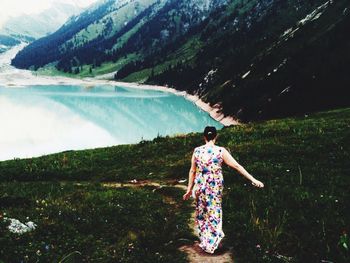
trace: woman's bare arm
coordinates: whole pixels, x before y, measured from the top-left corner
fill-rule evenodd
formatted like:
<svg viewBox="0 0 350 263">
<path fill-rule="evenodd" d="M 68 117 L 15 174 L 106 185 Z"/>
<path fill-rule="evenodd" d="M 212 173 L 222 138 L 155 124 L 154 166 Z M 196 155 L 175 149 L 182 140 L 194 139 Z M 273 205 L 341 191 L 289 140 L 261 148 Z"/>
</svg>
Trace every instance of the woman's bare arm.
<svg viewBox="0 0 350 263">
<path fill-rule="evenodd" d="M 252 182 L 253 185 L 259 187 L 264 187 L 264 184 L 258 180 L 255 179 L 251 174 L 247 172 L 245 168 L 239 164 L 225 148 L 223 148 L 223 159 L 226 164 L 232 168 L 236 170 L 245 177 Z"/>
<path fill-rule="evenodd" d="M 190 197 L 193 186 L 194 180 L 196 169 L 195 159 L 194 152 L 191 159 L 191 167 L 189 171 L 189 178 L 187 190 L 183 197 L 184 200 L 186 200 Z"/>
</svg>

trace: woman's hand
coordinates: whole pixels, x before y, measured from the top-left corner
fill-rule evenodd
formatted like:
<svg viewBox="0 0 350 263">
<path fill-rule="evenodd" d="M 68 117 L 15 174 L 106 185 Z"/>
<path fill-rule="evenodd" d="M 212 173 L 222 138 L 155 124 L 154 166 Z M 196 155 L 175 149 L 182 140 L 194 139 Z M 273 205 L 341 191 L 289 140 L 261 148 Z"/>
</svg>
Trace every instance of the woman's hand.
<svg viewBox="0 0 350 263">
<path fill-rule="evenodd" d="M 191 191 L 187 191 L 183 196 L 183 200 L 188 200 L 191 195 Z"/>
<path fill-rule="evenodd" d="M 257 186 L 255 187 L 263 188 L 264 186 L 264 185 L 261 181 L 254 179 L 252 181 L 252 185 Z"/>
</svg>

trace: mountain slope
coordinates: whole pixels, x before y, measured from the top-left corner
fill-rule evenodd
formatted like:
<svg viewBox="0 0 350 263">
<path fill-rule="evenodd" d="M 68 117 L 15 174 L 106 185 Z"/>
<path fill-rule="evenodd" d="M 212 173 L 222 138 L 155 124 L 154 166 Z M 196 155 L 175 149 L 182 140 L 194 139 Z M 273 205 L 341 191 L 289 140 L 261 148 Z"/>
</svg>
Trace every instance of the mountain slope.
<svg viewBox="0 0 350 263">
<path fill-rule="evenodd" d="M 124 15 L 123 22 L 126 25 L 129 20 L 128 15 L 132 18 L 137 15 L 136 10 L 142 1 L 143 5 L 139 8 L 144 8 L 150 5 L 154 0 L 133 1 L 128 0 L 122 1 L 107 0 L 101 1 L 99 5 L 95 5 L 94 8 L 87 10 L 78 16 L 73 17 L 57 31 L 51 35 L 34 42 L 16 56 L 13 62 L 14 65 L 20 68 L 28 68 L 32 66 L 38 68 L 55 61 L 60 60 L 64 60 L 66 56 L 71 58 L 70 63 L 74 60 L 70 57 L 70 53 L 79 52 L 81 48 L 103 39 L 115 29 L 113 17 L 119 18 Z M 89 53 L 87 57 L 92 59 L 90 62 L 103 53 L 98 48 Z M 133 5 L 134 9 L 129 6 Z"/>
<path fill-rule="evenodd" d="M 205 45 L 197 55 L 194 62 L 194 66 L 179 65 L 151 78 L 153 82 L 161 84 L 169 84 L 197 92 L 213 103 L 221 103 L 225 114 L 233 114 L 243 120 L 263 119 L 303 113 L 320 109 L 349 105 L 347 98 L 349 77 L 349 71 L 347 65 L 350 61 L 349 53 L 350 39 L 346 32 L 350 25 L 349 16 L 349 1 L 320 1 L 308 6 L 304 3 L 296 6 L 283 3 L 278 7 L 277 0 L 271 9 L 265 9 L 266 13 L 256 12 L 258 4 L 246 15 L 242 15 L 237 20 L 237 31 L 225 24 L 219 24 L 219 28 L 229 28 L 229 33 L 220 32 L 213 37 L 213 32 L 219 29 L 209 23 L 201 36 L 204 40 L 210 34 L 212 42 Z M 304 12 L 295 13 L 295 18 L 291 15 L 294 8 L 302 11 L 304 7 Z M 265 1 L 267 5 L 274 1 Z M 260 8 L 264 1 L 260 1 Z"/>
<path fill-rule="evenodd" d="M 75 4 L 56 2 L 50 7 L 39 14 L 25 14 L 7 19 L 5 23 L 0 26 L 0 54 L 23 41 L 28 43 L 54 32 L 71 16 L 81 12 L 83 9 Z"/>
<path fill-rule="evenodd" d="M 83 64 L 93 64 L 98 66 L 104 61 L 115 61 L 128 53 L 138 52 L 140 48 L 148 54 L 157 44 L 162 46 L 187 31 L 191 24 L 197 24 L 209 13 L 212 7 L 226 2 L 226 0 L 211 0 L 205 1 L 193 0 L 189 1 L 179 0 L 136 0 L 113 1 L 109 0 L 101 2 L 95 9 L 89 10 L 72 19 L 55 33 L 34 43 L 19 53 L 12 63 L 16 66 L 22 68 L 27 68 L 31 67 L 38 68 L 53 62 L 58 62 L 58 68 L 69 73 L 72 67 Z M 49 56 L 46 55 L 49 50 Z"/>
<path fill-rule="evenodd" d="M 126 81 L 137 81 L 174 86 L 175 88 L 198 94 L 204 99 L 221 108 L 225 114 L 233 115 L 245 121 L 305 113 L 309 111 L 347 105 L 345 84 L 350 80 L 346 65 L 349 61 L 349 39 L 346 29 L 350 26 L 349 17 L 350 3 L 345 0 L 331 1 L 319 0 L 305 1 L 291 0 L 287 1 L 277 0 L 210 0 L 206 1 L 192 0 L 171 0 L 161 1 L 143 0 L 129 1 L 102 1 L 95 9 L 84 12 L 70 21 L 55 33 L 30 45 L 17 55 L 13 62 L 16 67 L 35 69 L 49 65 L 55 65 L 59 70 L 84 76 L 93 75 L 98 72 L 111 72 L 116 71 L 115 78 Z"/>
<path fill-rule="evenodd" d="M 11 36 L 24 36 L 33 38 L 37 39 L 46 35 L 52 33 L 58 29 L 70 16 L 80 13 L 82 9 L 74 4 L 60 3 L 56 3 L 48 9 L 38 14 L 30 15 L 24 14 L 19 17 L 13 17 L 8 20 L 2 27 L 0 31 L 3 35 L 4 34 Z"/>
<path fill-rule="evenodd" d="M 20 43 L 20 41 L 15 38 L 8 36 L 4 35 L 0 35 L 0 53 L 4 52 L 10 48 L 11 47 L 16 45 Z"/>
</svg>

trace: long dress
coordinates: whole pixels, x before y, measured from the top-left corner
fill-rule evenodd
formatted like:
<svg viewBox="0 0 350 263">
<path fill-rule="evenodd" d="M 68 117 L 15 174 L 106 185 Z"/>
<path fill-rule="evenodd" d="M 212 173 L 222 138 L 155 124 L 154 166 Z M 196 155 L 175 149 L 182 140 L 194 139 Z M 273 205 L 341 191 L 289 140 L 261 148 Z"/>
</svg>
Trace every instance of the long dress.
<svg viewBox="0 0 350 263">
<path fill-rule="evenodd" d="M 205 145 L 195 148 L 194 153 L 196 168 L 196 172 L 192 194 L 196 201 L 195 223 L 200 241 L 199 246 L 208 253 L 214 253 L 224 236 L 224 233 L 222 229 L 222 205 L 223 177 L 222 173 L 223 151 L 221 147 L 214 145 Z"/>
</svg>

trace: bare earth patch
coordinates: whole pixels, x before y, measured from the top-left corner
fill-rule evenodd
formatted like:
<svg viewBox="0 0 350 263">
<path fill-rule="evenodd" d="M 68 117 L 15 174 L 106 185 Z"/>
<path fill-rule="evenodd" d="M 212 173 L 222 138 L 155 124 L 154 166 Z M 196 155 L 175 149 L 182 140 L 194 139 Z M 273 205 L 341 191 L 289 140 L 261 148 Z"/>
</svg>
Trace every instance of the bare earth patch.
<svg viewBox="0 0 350 263">
<path fill-rule="evenodd" d="M 196 243 L 192 245 L 185 245 L 179 248 L 179 250 L 185 252 L 188 256 L 189 262 L 194 263 L 232 263 L 234 262 L 232 256 L 232 255 L 229 250 L 224 251 L 220 252 L 215 252 L 213 255 L 200 251 L 202 249 L 198 247 Z"/>
</svg>

